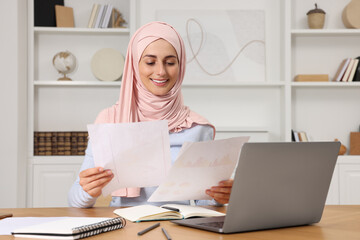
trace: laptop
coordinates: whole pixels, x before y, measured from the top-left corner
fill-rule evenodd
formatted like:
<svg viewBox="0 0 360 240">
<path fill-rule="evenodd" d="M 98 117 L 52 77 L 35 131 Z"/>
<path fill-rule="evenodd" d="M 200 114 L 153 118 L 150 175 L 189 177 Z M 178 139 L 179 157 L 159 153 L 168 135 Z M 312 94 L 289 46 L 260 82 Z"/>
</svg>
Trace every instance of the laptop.
<svg viewBox="0 0 360 240">
<path fill-rule="evenodd" d="M 181 220 L 170 221 L 180 225 L 221 233 L 233 233 L 287 227 L 312 224 L 320 222 L 340 147 L 340 142 L 290 142 L 268 143 L 245 143 L 242 148 L 235 176 L 226 216 L 205 218 L 193 218 Z"/>
</svg>

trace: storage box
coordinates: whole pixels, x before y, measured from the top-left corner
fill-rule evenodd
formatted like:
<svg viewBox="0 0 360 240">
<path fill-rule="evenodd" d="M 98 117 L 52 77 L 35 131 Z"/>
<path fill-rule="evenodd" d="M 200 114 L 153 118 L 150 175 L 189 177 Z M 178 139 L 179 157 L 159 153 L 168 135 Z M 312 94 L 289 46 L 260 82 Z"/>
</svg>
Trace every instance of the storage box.
<svg viewBox="0 0 360 240">
<path fill-rule="evenodd" d="M 350 155 L 360 155 L 360 132 L 351 132 L 350 135 Z"/>
<path fill-rule="evenodd" d="M 295 77 L 295 81 L 298 82 L 320 82 L 329 81 L 329 75 L 327 74 L 300 74 Z"/>
</svg>

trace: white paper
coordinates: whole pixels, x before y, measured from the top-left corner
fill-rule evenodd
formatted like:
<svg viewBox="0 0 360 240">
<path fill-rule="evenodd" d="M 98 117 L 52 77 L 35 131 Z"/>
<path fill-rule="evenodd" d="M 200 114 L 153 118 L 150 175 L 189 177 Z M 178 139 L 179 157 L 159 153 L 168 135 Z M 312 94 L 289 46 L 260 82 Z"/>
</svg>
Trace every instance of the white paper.
<svg viewBox="0 0 360 240">
<path fill-rule="evenodd" d="M 12 232 L 16 229 L 32 226 L 33 225 L 38 224 L 60 220 L 67 218 L 68 217 L 9 217 L 4 219 L 0 220 L 0 235 L 11 235 L 11 231 Z"/>
<path fill-rule="evenodd" d="M 237 137 L 233 138 L 203 142 L 196 142 L 189 144 L 184 144 L 177 159 L 171 169 L 166 179 L 157 189 L 148 200 L 150 202 L 171 201 L 192 200 L 204 200 L 212 198 L 205 193 L 205 190 L 217 185 L 219 181 L 226 180 L 230 178 L 239 158 L 242 145 L 248 141 L 249 137 Z"/>
<path fill-rule="evenodd" d="M 95 166 L 103 167 L 105 169 L 110 169 L 114 174 L 112 181 L 103 188 L 102 192 L 105 196 L 118 189 L 128 187 L 146 187 L 157 186 L 164 181 L 171 165 L 170 144 L 169 140 L 168 125 L 166 120 L 154 121 L 131 123 L 97 124 L 88 125 L 88 129 L 94 157 Z"/>
</svg>

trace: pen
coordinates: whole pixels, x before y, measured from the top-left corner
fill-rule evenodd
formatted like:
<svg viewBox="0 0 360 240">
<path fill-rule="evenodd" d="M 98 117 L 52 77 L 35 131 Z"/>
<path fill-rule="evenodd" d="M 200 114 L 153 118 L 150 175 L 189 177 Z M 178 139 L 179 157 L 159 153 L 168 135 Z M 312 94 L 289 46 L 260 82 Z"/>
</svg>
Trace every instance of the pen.
<svg viewBox="0 0 360 240">
<path fill-rule="evenodd" d="M 11 217 L 14 215 L 10 213 L 0 213 L 0 219 L 5 219 L 3 218 Z"/>
<path fill-rule="evenodd" d="M 162 208 L 163 208 L 174 211 L 179 212 L 180 210 L 176 208 L 166 206 L 162 206 Z"/>
<path fill-rule="evenodd" d="M 171 237 L 170 236 L 164 228 L 162 228 L 162 230 L 167 239 L 167 240 L 171 240 Z"/>
<path fill-rule="evenodd" d="M 161 225 L 159 224 L 161 223 L 157 223 L 153 225 L 139 232 L 138 231 L 138 235 L 142 235 L 155 228 Z"/>
</svg>

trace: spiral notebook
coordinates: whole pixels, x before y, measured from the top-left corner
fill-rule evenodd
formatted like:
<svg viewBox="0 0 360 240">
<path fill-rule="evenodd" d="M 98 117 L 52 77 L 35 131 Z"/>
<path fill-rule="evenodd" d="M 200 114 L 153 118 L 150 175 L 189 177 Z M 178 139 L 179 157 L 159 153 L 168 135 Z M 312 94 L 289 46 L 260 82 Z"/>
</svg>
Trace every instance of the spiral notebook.
<svg viewBox="0 0 360 240">
<path fill-rule="evenodd" d="M 30 238 L 53 239 L 79 239 L 88 237 L 110 231 L 116 230 L 122 228 L 126 225 L 126 221 L 123 217 L 111 218 L 104 218 L 82 217 L 70 217 L 59 220 L 34 225 L 27 227 L 14 230 L 11 234 L 15 237 Z"/>
</svg>

